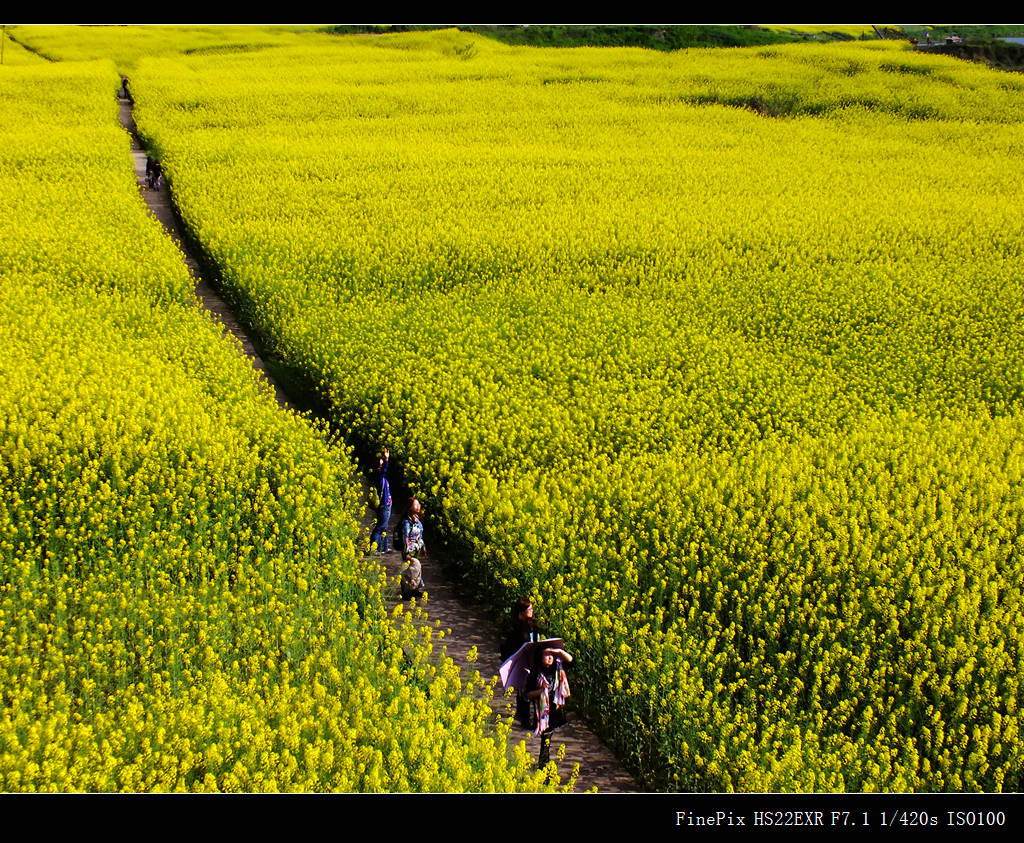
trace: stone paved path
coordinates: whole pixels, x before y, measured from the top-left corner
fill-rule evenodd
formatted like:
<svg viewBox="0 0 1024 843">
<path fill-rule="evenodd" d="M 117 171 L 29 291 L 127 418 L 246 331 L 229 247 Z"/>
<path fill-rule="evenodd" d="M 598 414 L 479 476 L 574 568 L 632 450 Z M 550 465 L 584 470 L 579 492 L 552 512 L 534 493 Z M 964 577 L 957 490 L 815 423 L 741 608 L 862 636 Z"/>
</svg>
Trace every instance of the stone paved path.
<svg viewBox="0 0 1024 843">
<path fill-rule="evenodd" d="M 449 561 L 431 553 L 424 560 L 424 578 L 428 587 L 425 607 L 432 624 L 438 622 L 447 632 L 444 640 L 448 654 L 464 671 L 478 670 L 486 678 L 496 675 L 500 660 L 498 649 L 503 633 L 484 609 L 459 593 L 452 581 L 445 577 L 442 569 Z M 280 406 L 294 408 L 294 403 L 268 372 L 257 350 L 228 306 L 203 276 L 201 267 L 190 252 L 181 233 L 169 191 L 164 182 L 158 190 L 148 190 L 145 183 L 146 154 L 137 136 L 130 101 L 122 98 L 120 102 L 120 121 L 131 136 L 136 175 L 146 204 L 181 249 L 196 282 L 196 292 L 206 308 L 213 312 L 225 326 L 225 332 L 232 334 L 241 342 L 244 352 L 274 387 Z M 581 767 L 575 789 L 603 792 L 638 792 L 640 787 L 573 710 L 570 697 L 568 725 L 556 732 L 552 742 L 551 757 L 555 759 L 560 743 L 566 746 L 565 758 L 558 766 L 564 781 L 577 763 Z M 530 756 L 536 757 L 539 747 L 538 739 L 516 727 L 510 737 L 510 744 L 525 739 Z M 397 552 L 380 557 L 390 577 L 396 578 L 402 566 Z M 498 713 L 510 713 L 509 704 L 499 688 L 491 704 Z M 392 525 L 396 526 L 400 517 L 402 496 L 396 493 Z M 367 533 L 374 523 L 374 512 L 368 508 L 362 520 Z M 466 656 L 473 647 L 477 648 L 477 661 L 471 665 Z"/>
</svg>

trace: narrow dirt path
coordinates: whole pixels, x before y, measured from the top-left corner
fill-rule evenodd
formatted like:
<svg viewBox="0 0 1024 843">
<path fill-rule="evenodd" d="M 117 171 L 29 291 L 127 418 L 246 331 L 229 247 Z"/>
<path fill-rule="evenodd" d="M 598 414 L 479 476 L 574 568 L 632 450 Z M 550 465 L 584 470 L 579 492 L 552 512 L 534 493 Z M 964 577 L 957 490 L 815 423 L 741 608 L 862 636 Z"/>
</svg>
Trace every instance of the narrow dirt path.
<svg viewBox="0 0 1024 843">
<path fill-rule="evenodd" d="M 499 645 L 503 635 L 485 609 L 458 593 L 455 584 L 443 574 L 449 561 L 432 552 L 424 560 L 424 579 L 427 585 L 426 608 L 431 624 L 438 624 L 446 633 L 441 643 L 465 674 L 477 669 L 485 679 L 496 675 L 500 661 Z M 279 405 L 294 409 L 295 404 L 268 372 L 256 348 L 229 307 L 204 277 L 200 264 L 190 252 L 181 231 L 166 182 L 156 191 L 146 187 L 146 153 L 138 137 L 130 101 L 122 96 L 119 100 L 121 123 L 130 134 L 136 175 L 146 204 L 181 249 L 196 283 L 196 292 L 203 303 L 241 343 L 252 364 L 274 387 Z M 573 711 L 570 697 L 568 725 L 557 731 L 552 739 L 551 756 L 555 760 L 559 745 L 565 744 L 565 758 L 557 765 L 564 781 L 570 774 L 575 764 L 580 766 L 576 790 L 596 789 L 600 792 L 637 792 L 640 788 L 604 745 Z M 526 739 L 529 754 L 536 758 L 540 740 L 517 727 L 510 734 L 510 745 Z M 381 557 L 389 578 L 396 579 L 402 566 L 398 553 L 391 553 Z M 511 712 L 499 685 L 491 706 L 503 715 Z M 368 507 L 361 522 L 367 533 L 375 521 L 374 511 Z M 397 494 L 391 526 L 396 527 L 401 516 L 401 499 Z M 478 655 L 472 664 L 468 657 L 474 647 Z"/>
<path fill-rule="evenodd" d="M 215 315 L 225 327 L 225 332 L 231 334 L 241 342 L 245 354 L 250 360 L 254 368 L 261 372 L 275 390 L 277 400 L 280 406 L 295 409 L 289 397 L 267 370 L 257 350 L 227 304 L 213 288 L 205 277 L 198 262 L 188 248 L 179 224 L 166 182 L 162 179 L 158 190 L 149 190 L 146 184 L 146 166 L 147 154 L 139 139 L 133 115 L 133 107 L 130 100 L 119 97 L 119 115 L 121 124 L 129 133 L 136 177 L 147 206 L 181 250 L 191 273 L 196 282 L 195 292 L 205 307 Z"/>
</svg>

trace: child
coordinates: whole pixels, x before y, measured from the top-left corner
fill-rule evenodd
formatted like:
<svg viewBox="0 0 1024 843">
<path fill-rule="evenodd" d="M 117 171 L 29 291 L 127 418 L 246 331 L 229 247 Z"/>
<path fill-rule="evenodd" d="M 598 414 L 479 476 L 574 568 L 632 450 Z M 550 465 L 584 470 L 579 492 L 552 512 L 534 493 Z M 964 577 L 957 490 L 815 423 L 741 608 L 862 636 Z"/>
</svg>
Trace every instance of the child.
<svg viewBox="0 0 1024 843">
<path fill-rule="evenodd" d="M 416 558 L 411 556 L 407 558 L 407 567 L 403 570 L 400 583 L 401 595 L 403 600 L 408 600 L 413 597 L 422 598 L 425 588 L 425 584 L 422 577 L 422 569 L 420 561 Z"/>
</svg>

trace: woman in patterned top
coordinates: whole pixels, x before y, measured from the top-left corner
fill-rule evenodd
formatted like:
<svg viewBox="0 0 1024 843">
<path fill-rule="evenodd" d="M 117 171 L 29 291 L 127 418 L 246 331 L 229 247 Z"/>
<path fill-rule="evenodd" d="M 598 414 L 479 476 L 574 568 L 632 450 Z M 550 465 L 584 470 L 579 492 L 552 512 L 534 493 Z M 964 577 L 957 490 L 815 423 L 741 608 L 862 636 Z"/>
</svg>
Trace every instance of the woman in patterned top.
<svg viewBox="0 0 1024 843">
<path fill-rule="evenodd" d="M 421 518 L 422 509 L 419 500 L 411 497 L 406 515 L 401 524 L 401 536 L 400 547 L 404 561 L 413 556 L 417 557 L 426 553 L 423 538 L 423 524 Z"/>
<path fill-rule="evenodd" d="M 538 762 L 539 767 L 545 766 L 549 760 L 551 736 L 554 729 L 566 725 L 565 703 L 570 694 L 564 665 L 572 662 L 573 658 L 566 650 L 557 648 L 546 648 L 540 651 L 538 666 L 531 674 L 528 686 L 527 697 L 533 701 L 536 712 L 536 727 L 535 734 L 541 737 L 541 744 Z"/>
</svg>

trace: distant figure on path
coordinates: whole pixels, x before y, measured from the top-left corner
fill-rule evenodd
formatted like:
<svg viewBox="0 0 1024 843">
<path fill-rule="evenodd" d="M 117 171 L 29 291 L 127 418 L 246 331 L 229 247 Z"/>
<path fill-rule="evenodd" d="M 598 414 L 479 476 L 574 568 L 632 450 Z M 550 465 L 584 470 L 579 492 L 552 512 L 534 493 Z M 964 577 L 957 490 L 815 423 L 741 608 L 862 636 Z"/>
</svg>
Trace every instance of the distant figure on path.
<svg viewBox="0 0 1024 843">
<path fill-rule="evenodd" d="M 146 181 L 148 189 L 153 190 L 158 190 L 160 186 L 162 174 L 162 169 L 160 163 L 152 158 L 147 153 L 146 172 Z"/>
<path fill-rule="evenodd" d="M 381 554 L 390 552 L 386 539 L 392 508 L 392 498 L 387 474 L 389 465 L 390 455 L 389 448 L 384 447 L 382 456 L 378 458 L 378 462 L 375 479 L 375 491 L 377 492 L 379 501 L 376 514 L 377 519 L 370 538 L 371 545 L 376 544 L 376 553 Z"/>
</svg>

